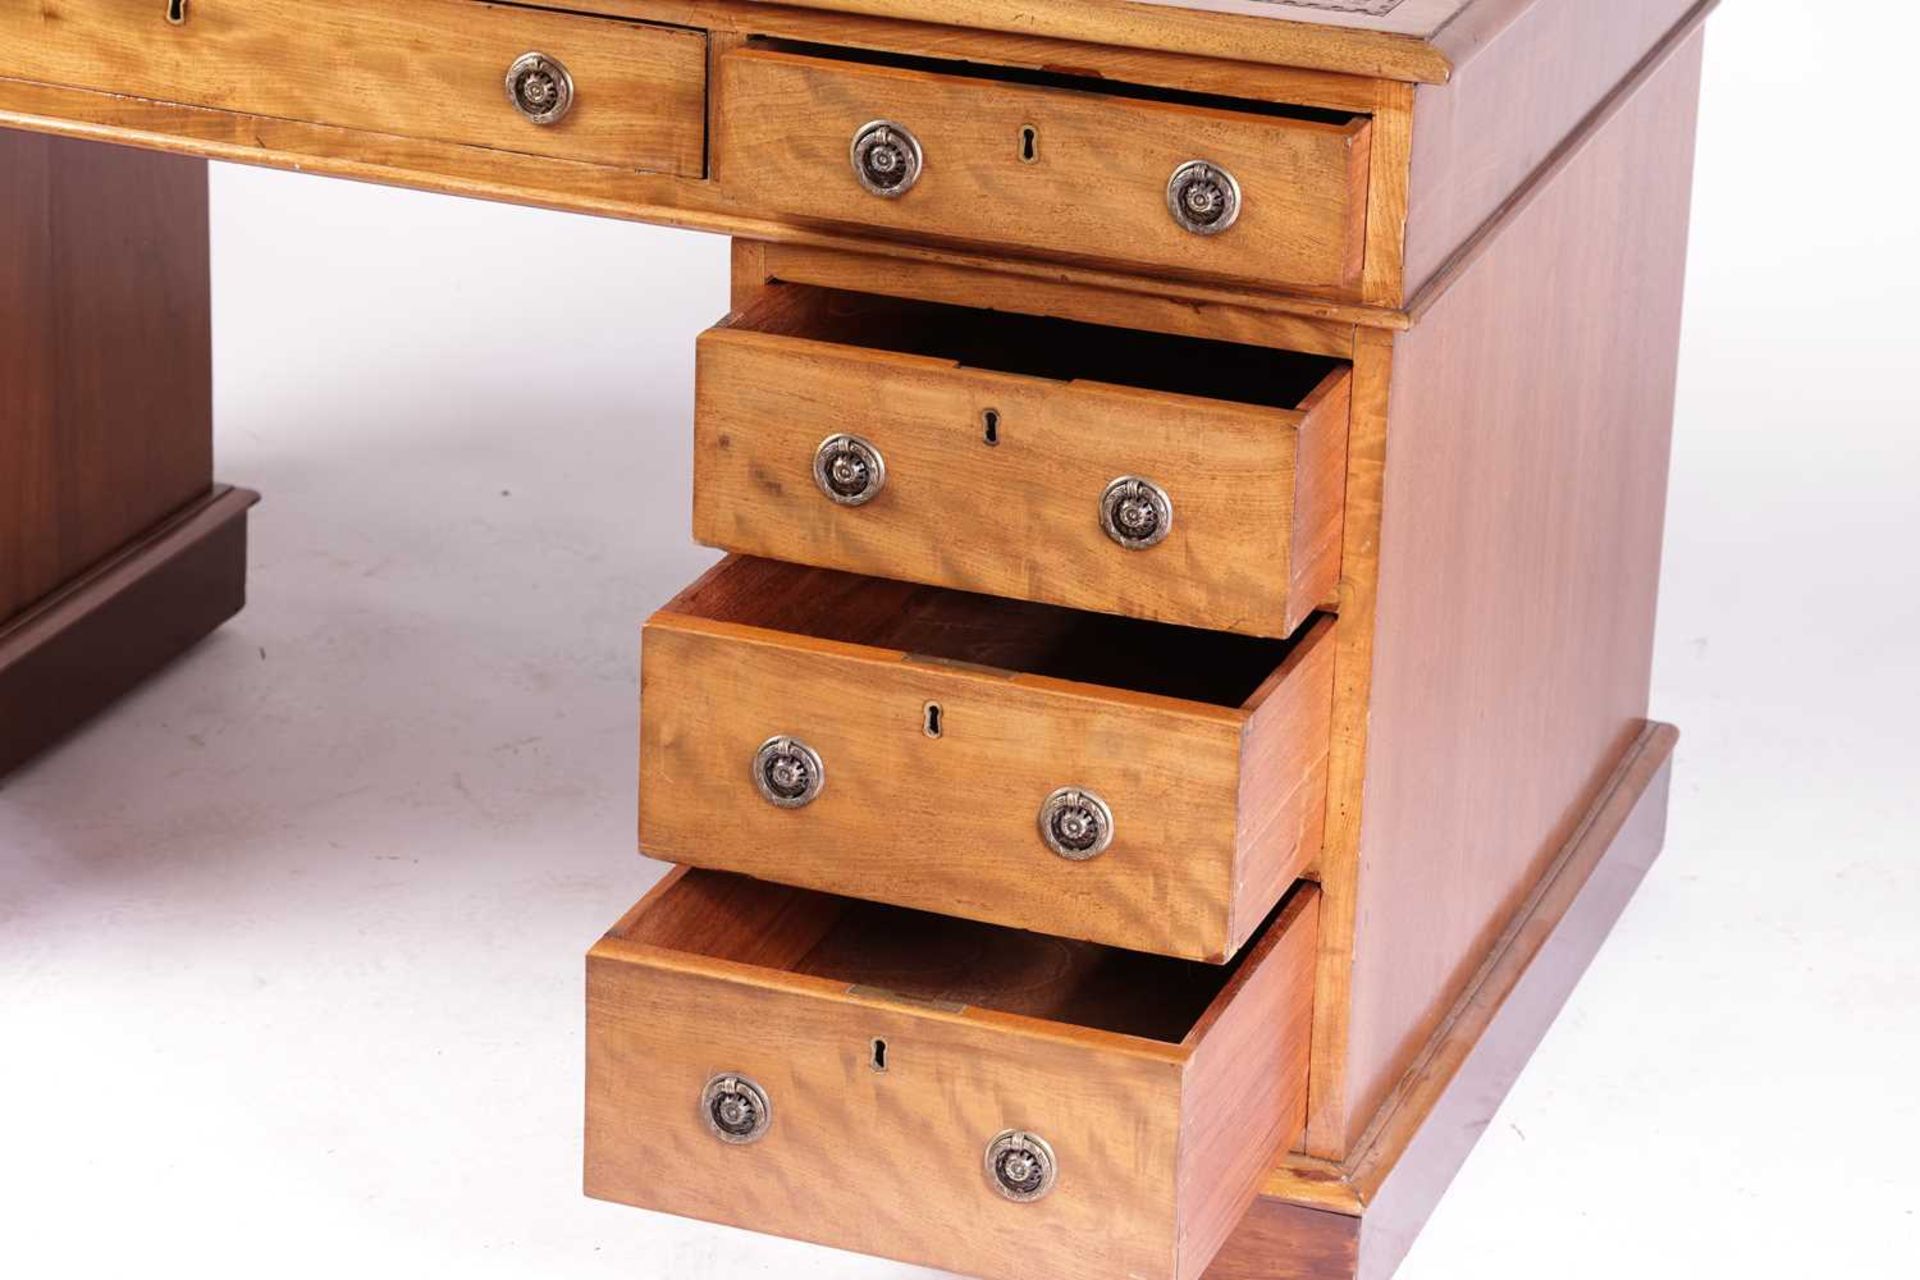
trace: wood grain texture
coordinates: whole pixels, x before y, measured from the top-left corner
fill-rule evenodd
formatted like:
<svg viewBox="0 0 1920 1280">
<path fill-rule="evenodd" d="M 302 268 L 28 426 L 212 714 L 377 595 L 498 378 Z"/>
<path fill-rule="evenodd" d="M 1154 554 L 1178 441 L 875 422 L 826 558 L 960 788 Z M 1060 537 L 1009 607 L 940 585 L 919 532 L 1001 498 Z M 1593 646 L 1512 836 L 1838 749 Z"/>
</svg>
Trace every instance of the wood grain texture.
<svg viewBox="0 0 1920 1280">
<path fill-rule="evenodd" d="M 404 186 L 450 194 L 705 230 L 767 242 L 800 244 L 964 270 L 994 272 L 1010 279 L 1131 293 L 1150 289 L 1195 307 L 1224 305 L 1273 314 L 1282 326 L 1286 316 L 1350 327 L 1357 323 L 1403 329 L 1409 321 L 1404 313 L 1335 299 L 1190 280 L 1157 281 L 1116 269 L 901 241 L 887 241 L 775 217 L 720 190 L 718 184 L 501 151 L 183 106 L 0 78 L 0 126 L 243 163 Z M 1268 345 L 1314 349 L 1289 338 Z"/>
<path fill-rule="evenodd" d="M 1012 246 L 1099 263 L 1136 263 L 1205 277 L 1243 279 L 1336 293 L 1356 290 L 1364 251 L 1369 122 L 1326 123 L 811 57 L 754 47 L 723 60 L 718 89 L 727 106 L 717 146 L 723 154 L 758 158 L 750 177 L 755 201 L 781 215 L 961 244 Z M 1194 236 L 1177 227 L 1166 211 L 1166 186 L 1176 167 L 1194 158 L 1207 158 L 1235 173 L 1247 195 L 1239 224 L 1217 237 Z M 880 200 L 861 189 L 849 169 L 847 147 L 861 127 L 877 119 L 893 120 L 915 133 L 925 148 L 928 166 L 918 185 L 897 200 Z M 1038 161 L 1024 164 L 1018 155 L 1021 129 L 1039 130 Z"/>
<path fill-rule="evenodd" d="M 1025 314 L 1046 315 L 1093 324 L 1116 325 L 1158 333 L 1351 359 L 1354 345 L 1354 324 L 1315 319 L 1257 305 L 1258 299 L 1191 293 L 1158 282 L 1148 291 L 1103 287 L 1071 279 L 1012 273 L 983 266 L 894 257 L 790 243 L 762 244 L 751 285 L 780 281 Z M 736 268 L 737 284 L 744 274 Z"/>
<path fill-rule="evenodd" d="M 1023 0 L 972 0 L 961 6 L 942 0 L 784 0 L 797 6 L 960 24 L 999 31 L 1037 34 L 1053 38 L 1147 48 L 1401 80 L 1444 82 L 1451 73 L 1451 63 L 1425 38 L 1463 6 L 1463 0 L 1407 0 L 1412 19 L 1362 25 L 1362 18 L 1308 7 L 1279 7 L 1254 0 L 1235 4 L 1129 2 L 1115 5 L 1111 0 L 1054 0 L 1042 5 Z"/>
<path fill-rule="evenodd" d="M 1316 988 L 1310 1111 L 1305 1150 L 1316 1155 L 1341 1155 L 1346 1149 L 1346 1045 L 1350 1027 L 1352 958 L 1361 869 L 1360 855 L 1378 595 L 1382 498 L 1386 468 L 1393 347 L 1392 335 L 1364 328 L 1357 331 L 1344 499 L 1345 503 L 1333 703 L 1330 725 L 1328 802 L 1321 856 L 1313 872 L 1325 895 Z"/>
<path fill-rule="evenodd" d="M 1347 1137 L 1356 1139 L 1572 829 L 1646 712 L 1674 388 L 1701 48 L 1696 34 L 1599 130 L 1396 345 L 1393 361 L 1393 418 L 1385 490 L 1345 1107 Z"/>
<path fill-rule="evenodd" d="M 1188 1185 L 1179 1172 L 1189 1157 L 1186 1108 L 1236 1096 L 1250 1121 L 1229 1145 L 1241 1158 L 1301 1104 L 1302 1072 L 1253 1074 L 1254 1062 L 1210 1047 L 1262 1025 L 1278 1040 L 1304 1024 L 1304 958 L 1312 946 L 1313 891 L 1297 894 L 1231 976 L 1217 970 L 1225 984 L 1180 1039 L 1162 1042 L 980 1006 L 960 1008 L 880 995 L 859 974 L 867 963 L 888 974 L 902 945 L 881 920 L 787 888 L 691 871 L 668 882 L 594 950 L 588 961 L 587 1191 L 597 1196 L 992 1278 L 1025 1279 L 1036 1266 L 1065 1277 L 1195 1278 L 1205 1263 L 1198 1240 L 1182 1249 L 1183 1222 L 1216 1214 L 1216 1200 L 1238 1201 L 1259 1180 Z M 1059 1157 L 1059 1184 L 1043 1201 L 1019 1206 L 997 1196 L 981 1168 L 987 1141 L 1009 1127 L 1043 1134 Z M 764 1140 L 745 1148 L 721 1145 L 702 1129 L 696 1103 L 705 1081 L 719 1072 L 746 1073 L 769 1092 L 774 1120 Z M 1048 968 L 1020 964 L 997 979 L 1019 1003 L 1031 983 L 1060 988 Z M 757 965 L 734 959 L 742 938 L 781 938 Z M 1036 938 L 1016 948 L 1039 958 L 1071 945 Z M 874 1039 L 887 1041 L 886 1071 L 873 1070 Z M 874 1195 L 875 1187 L 912 1187 L 913 1195 Z M 673 901 L 692 887 L 699 899 L 684 910 Z M 1001 1002 L 975 972 L 974 992 Z M 663 911 L 678 918 L 661 927 L 649 921 Z"/>
<path fill-rule="evenodd" d="M 1361 294 L 1364 301 L 1386 307 L 1398 307 L 1405 296 L 1406 232 L 1409 214 L 1409 165 L 1413 139 L 1415 95 L 1411 85 L 1383 80 L 1376 85 L 1367 191 L 1363 197 L 1367 206 L 1366 243 Z"/>
<path fill-rule="evenodd" d="M 309 107 L 336 98 L 362 65 L 385 68 L 374 33 L 340 41 L 363 55 L 342 73 L 334 47 L 295 62 L 278 31 L 242 47 L 231 36 L 260 7 L 223 2 L 209 21 L 225 25 L 222 59 L 272 66 L 274 75 L 228 76 L 220 60 L 186 63 L 175 50 L 208 26 L 195 20 L 176 28 L 148 13 L 120 12 L 131 30 L 150 22 L 161 28 L 129 56 L 124 39 L 103 41 L 99 57 L 75 44 L 65 27 L 33 27 L 16 54 L 23 79 L 0 78 L 0 124 L 259 164 L 797 243 L 853 248 L 855 237 L 766 210 L 754 182 L 755 158 L 744 156 L 732 181 L 723 150 L 710 157 L 717 181 L 701 181 L 692 143 L 658 173 L 597 154 L 567 149 L 588 118 L 588 96 L 573 120 L 545 131 L 519 121 L 469 52 L 485 34 L 533 22 L 569 41 L 573 30 L 658 31 L 664 23 L 705 30 L 713 63 L 753 34 L 1076 77 L 1092 84 L 1151 86 L 1356 114 L 1385 110 L 1395 88 L 1355 76 L 1193 57 L 1158 49 L 1041 38 L 1028 34 L 724 0 L 596 0 L 584 7 L 606 18 L 573 17 L 522 6 L 480 6 L 476 0 L 430 0 L 394 18 L 409 34 L 447 6 L 489 14 L 457 41 L 434 42 L 431 60 L 415 52 L 409 72 L 371 85 L 344 111 L 323 115 Z M 1045 286 L 1065 280 L 1128 288 L 1145 298 L 1140 277 L 1086 263 L 1006 260 L 1017 246 L 997 245 L 1003 261 L 947 246 L 903 243 L 870 246 L 886 255 L 954 265 L 997 267 Z M 1365 205 L 1404 187 L 1404 174 L 1376 173 L 1356 209 L 1371 245 L 1365 295 L 1387 296 L 1382 280 L 1394 272 L 1393 211 Z M 1259 311 L 1336 321 L 1399 324 L 1394 310 L 1353 305 L 1333 296 L 1291 295 L 1268 291 L 1246 293 Z M 379 115 L 395 98 L 386 86 L 426 76 L 482 118 L 505 112 L 510 128 L 446 128 L 433 99 Z M 74 80 L 122 82 L 131 74 L 172 84 L 177 103 L 30 82 L 48 76 L 41 66 L 61 67 Z M 712 93 L 695 112 L 684 75 L 699 58 L 675 57 L 675 119 L 728 115 L 722 93 Z M 632 69 L 599 69 L 621 43 L 594 41 L 588 54 L 570 57 L 600 84 L 631 81 Z M 285 29 L 345 20 L 342 7 L 275 5 L 298 15 Z M 1201 303 L 1216 301 L 1197 277 L 1182 284 L 1154 281 L 1150 292 Z M 666 111 L 658 96 L 622 90 L 622 109 Z M 234 96 L 251 85 L 273 101 L 249 107 Z M 313 120 L 267 114 L 297 108 Z M 415 121 L 413 137 L 400 134 L 402 119 Z M 521 134 L 540 135 L 524 150 L 516 140 Z M 1315 349 L 1287 337 L 1273 344 Z"/>
<path fill-rule="evenodd" d="M 1218 962 L 1234 954 L 1317 851 L 1333 649 L 1331 620 L 1320 621 L 1291 646 L 1168 629 L 1046 608 L 735 558 L 647 624 L 642 663 L 641 847 L 656 857 L 1112 945 Z M 1113 808 L 1116 839 L 1101 857 L 1077 864 L 1051 854 L 1036 831 L 1041 802 L 1059 786 L 1090 787 Z M 761 743 L 777 733 L 800 737 L 823 756 L 827 780 L 822 796 L 801 810 L 778 810 L 758 797 L 749 766 Z M 1208 684 L 1233 668 L 1235 684 L 1201 702 L 1144 679 L 1147 669 Z M 923 732 L 927 703 L 942 706 L 943 736 Z"/>
<path fill-rule="evenodd" d="M 1205 1274 L 1205 1280 L 1355 1280 L 1360 1263 L 1361 1218 L 1321 1209 L 1265 1194 L 1256 1200 Z"/>
<path fill-rule="evenodd" d="M 1677 731 L 1666 725 L 1647 724 L 1620 760 L 1607 784 L 1556 861 L 1516 913 L 1474 980 L 1348 1159 L 1334 1163 L 1297 1155 L 1284 1157 L 1267 1180 L 1260 1198 L 1208 1274 L 1208 1280 L 1387 1280 L 1557 1016 L 1662 848 Z"/>
<path fill-rule="evenodd" d="M 0 8 L 0 75 L 275 118 L 348 127 L 649 172 L 700 178 L 705 167 L 706 39 L 702 32 L 459 0 L 334 0 L 324 5 L 285 0 L 194 0 L 183 24 L 168 23 L 164 5 L 111 0 L 63 0 L 58 6 L 14 4 Z M 534 49 L 566 65 L 576 82 L 575 107 L 554 126 L 538 126 L 521 119 L 505 96 L 504 76 L 516 58 Z"/>
<path fill-rule="evenodd" d="M 140 154 L 78 142 L 0 131 L 0 624 L 211 491 L 211 357 L 206 178 L 204 162 Z"/>
<path fill-rule="evenodd" d="M 1223 348 L 1166 344 L 1157 362 L 1199 395 L 1111 384 L 1135 362 L 1145 379 L 1152 356 L 1111 359 L 1109 347 L 1146 347 L 1122 331 L 1086 326 L 1022 326 L 989 312 L 943 312 L 925 321 L 982 331 L 906 342 L 919 310 L 891 301 L 779 287 L 699 340 L 693 528 L 697 541 L 735 552 L 1191 626 L 1284 638 L 1335 598 L 1348 399 L 1345 369 L 1275 353 L 1257 391 L 1271 387 L 1288 408 L 1234 402 L 1224 380 L 1213 399 L 1210 368 L 1237 355 Z M 1098 512 L 1108 483 L 1127 474 L 1154 478 L 1171 495 L 1175 517 L 1167 540 L 1143 552 L 1119 546 L 1102 529 Z M 811 470 L 821 441 L 845 430 L 871 443 L 886 461 L 886 487 L 866 506 L 841 507 L 819 491 Z M 1046 352 L 1046 373 L 1003 372 L 981 354 L 1000 341 Z M 864 346 L 862 330 L 884 320 L 886 351 Z M 1018 349 L 1003 363 L 1024 364 Z"/>
<path fill-rule="evenodd" d="M 1307 939 L 1317 928 L 1318 892 L 1303 888 L 1254 947 L 1194 1038 L 1194 1050 L 1183 1081 L 1178 1192 L 1182 1208 L 1179 1233 L 1179 1274 L 1199 1277 L 1242 1221 L 1270 1167 L 1272 1151 L 1285 1150 L 1304 1129 L 1315 950 Z"/>
<path fill-rule="evenodd" d="M 1425 284 L 1455 250 L 1495 213 L 1662 40 L 1693 11 L 1712 8 L 1695 0 L 1565 0 L 1561 3 L 1481 6 L 1473 21 L 1448 32 L 1460 64 L 1448 84 L 1423 86 L 1415 90 L 1405 277 L 1409 296 Z"/>
<path fill-rule="evenodd" d="M 192 646 L 244 607 L 246 566 L 246 513 L 258 496 L 243 490 L 219 489 L 0 627 L 0 777 L 47 749 Z"/>
</svg>

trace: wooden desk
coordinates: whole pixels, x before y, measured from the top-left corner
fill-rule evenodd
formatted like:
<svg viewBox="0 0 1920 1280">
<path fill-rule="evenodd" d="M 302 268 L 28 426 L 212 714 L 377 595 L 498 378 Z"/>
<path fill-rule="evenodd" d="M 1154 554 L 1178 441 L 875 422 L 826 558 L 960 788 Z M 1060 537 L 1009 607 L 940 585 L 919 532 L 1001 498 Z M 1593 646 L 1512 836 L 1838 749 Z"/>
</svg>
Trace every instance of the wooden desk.
<svg viewBox="0 0 1920 1280">
<path fill-rule="evenodd" d="M 206 157 L 706 229 L 734 237 L 734 309 L 699 348 L 695 536 L 737 554 L 649 623 L 644 661 L 642 845 L 683 865 L 589 960 L 588 1190 L 597 1195 L 988 1276 L 1321 1277 L 1389 1274 L 1661 845 L 1673 730 L 1645 722 L 1704 14 L 1687 0 L 1052 0 L 1033 2 L 590 0 L 560 9 L 459 0 L 70 0 L 0 9 L 0 769 L 26 759 L 232 616 L 244 599 L 246 491 L 215 484 L 211 462 Z"/>
</svg>

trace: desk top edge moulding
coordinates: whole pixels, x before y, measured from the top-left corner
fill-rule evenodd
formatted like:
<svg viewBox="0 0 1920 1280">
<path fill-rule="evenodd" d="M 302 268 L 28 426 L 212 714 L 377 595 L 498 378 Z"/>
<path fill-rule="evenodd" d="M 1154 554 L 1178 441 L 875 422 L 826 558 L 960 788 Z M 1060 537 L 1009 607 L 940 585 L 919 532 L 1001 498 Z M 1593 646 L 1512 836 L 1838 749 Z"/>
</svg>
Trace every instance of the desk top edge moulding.
<svg viewBox="0 0 1920 1280">
<path fill-rule="evenodd" d="M 585 1183 L 591 1196 L 1002 1280 L 1044 1269 L 1062 1280 L 1383 1280 L 1394 1268 L 1662 846 L 1675 730 L 1647 719 L 1703 37 L 1713 0 L 787 0 L 406 0 L 61 0 L 0 15 L 0 771 L 27 762 L 243 607 L 248 492 L 213 481 L 206 160 L 241 162 L 730 235 L 732 309 L 697 341 L 692 535 L 728 556 L 646 622 L 641 657 L 639 849 L 676 867 L 589 955 Z M 877 1205 L 841 1161 L 844 1134 L 867 1135 L 866 1175 L 915 1185 L 912 1205 Z M 397 51 L 431 46 L 400 94 L 385 78 Z"/>
</svg>

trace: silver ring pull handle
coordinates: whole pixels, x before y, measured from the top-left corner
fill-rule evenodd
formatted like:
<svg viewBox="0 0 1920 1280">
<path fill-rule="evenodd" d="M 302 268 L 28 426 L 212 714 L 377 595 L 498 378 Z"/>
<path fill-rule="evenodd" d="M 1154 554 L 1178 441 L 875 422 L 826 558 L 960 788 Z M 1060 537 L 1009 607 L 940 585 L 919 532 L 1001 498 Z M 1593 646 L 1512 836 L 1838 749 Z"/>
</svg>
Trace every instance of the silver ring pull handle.
<svg viewBox="0 0 1920 1280">
<path fill-rule="evenodd" d="M 874 500 L 886 485 L 886 466 L 882 453 L 869 441 L 847 433 L 828 436 L 818 447 L 813 460 L 813 477 L 819 490 L 836 504 L 853 507 L 862 506 Z"/>
<path fill-rule="evenodd" d="M 1114 837 L 1115 824 L 1111 810 L 1104 800 L 1094 793 L 1082 788 L 1067 787 L 1057 790 L 1047 797 L 1038 814 L 1038 827 L 1043 841 L 1054 854 L 1072 861 L 1086 861 L 1097 857 L 1109 848 Z"/>
<path fill-rule="evenodd" d="M 919 181 L 924 165 L 924 152 L 918 139 L 904 127 L 889 121 L 875 121 L 861 127 L 856 133 L 851 146 L 851 161 L 854 173 L 861 186 L 870 193 L 881 198 L 896 199 L 910 191 Z"/>
<path fill-rule="evenodd" d="M 1160 544 L 1170 533 L 1173 521 L 1173 504 L 1167 492 L 1154 482 L 1138 476 L 1122 476 L 1111 481 L 1102 494 L 1100 505 L 1101 526 L 1112 541 L 1129 550 L 1145 550 Z"/>
<path fill-rule="evenodd" d="M 765 1136 L 772 1122 L 772 1109 L 767 1094 L 757 1083 L 738 1073 L 723 1073 L 712 1078 L 704 1088 L 700 1102 L 702 1121 L 711 1135 L 730 1145 L 750 1145 Z"/>
<path fill-rule="evenodd" d="M 1017 1130 L 1007 1130 L 996 1136 L 986 1148 L 985 1165 L 989 1184 L 1002 1196 L 1017 1203 L 1031 1203 L 1045 1197 L 1057 1182 L 1058 1168 L 1054 1152 L 1045 1139 L 1036 1134 Z"/>
<path fill-rule="evenodd" d="M 1242 210 L 1243 198 L 1239 183 L 1229 171 L 1208 161 L 1194 160 L 1181 165 L 1173 174 L 1167 189 L 1168 208 L 1176 223 L 1191 234 L 1213 237 L 1228 230 L 1237 222 Z"/>
<path fill-rule="evenodd" d="M 516 60 L 507 72 L 504 85 L 508 99 L 522 117 L 534 125 L 549 126 L 557 124 L 568 115 L 574 105 L 575 87 L 571 74 L 559 60 L 538 52 L 528 52 Z"/>
<path fill-rule="evenodd" d="M 763 798 L 778 808 L 793 809 L 805 807 L 817 798 L 824 786 L 824 764 L 817 752 L 800 740 L 784 735 L 768 739 L 756 752 L 752 765 L 752 780 Z"/>
</svg>

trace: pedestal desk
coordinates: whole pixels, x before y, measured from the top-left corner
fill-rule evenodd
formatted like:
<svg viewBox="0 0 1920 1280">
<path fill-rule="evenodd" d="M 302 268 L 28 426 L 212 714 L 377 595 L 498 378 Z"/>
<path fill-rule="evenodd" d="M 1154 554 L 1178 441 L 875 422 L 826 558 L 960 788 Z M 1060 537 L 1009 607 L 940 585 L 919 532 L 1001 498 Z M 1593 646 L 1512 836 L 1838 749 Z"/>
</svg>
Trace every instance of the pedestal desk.
<svg viewBox="0 0 1920 1280">
<path fill-rule="evenodd" d="M 698 344 L 694 537 L 732 554 L 645 625 L 639 843 L 679 867 L 591 952 L 587 971 L 586 1191 L 595 1196 L 991 1278 L 1274 1280 L 1389 1275 L 1661 846 L 1674 730 L 1646 720 L 1704 15 L 1690 0 L 577 0 L 561 6 L 453 0 L 42 0 L 0 6 L 0 762 L 11 768 L 139 682 L 242 607 L 249 492 L 212 478 L 206 159 L 231 160 L 701 229 L 733 237 L 733 309 Z"/>
</svg>

